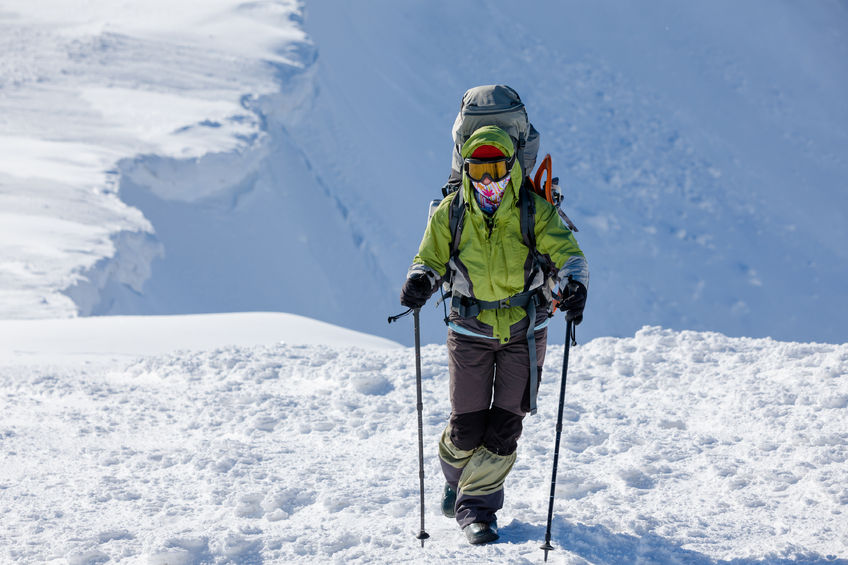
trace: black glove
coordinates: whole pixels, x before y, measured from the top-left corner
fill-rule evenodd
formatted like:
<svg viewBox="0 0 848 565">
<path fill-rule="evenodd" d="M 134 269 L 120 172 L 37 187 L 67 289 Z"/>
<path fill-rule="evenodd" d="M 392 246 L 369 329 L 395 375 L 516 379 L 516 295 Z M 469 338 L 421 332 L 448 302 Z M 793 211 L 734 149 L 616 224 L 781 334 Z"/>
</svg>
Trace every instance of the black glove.
<svg viewBox="0 0 848 565">
<path fill-rule="evenodd" d="M 583 284 L 570 278 L 562 292 L 557 307 L 566 313 L 566 320 L 573 322 L 575 326 L 581 324 L 583 317 L 583 312 L 587 297 L 587 289 Z"/>
<path fill-rule="evenodd" d="M 432 293 L 431 283 L 429 277 L 424 272 L 413 272 L 407 279 L 404 284 L 401 292 L 400 301 L 402 305 L 411 308 L 421 308 L 426 302 Z"/>
</svg>

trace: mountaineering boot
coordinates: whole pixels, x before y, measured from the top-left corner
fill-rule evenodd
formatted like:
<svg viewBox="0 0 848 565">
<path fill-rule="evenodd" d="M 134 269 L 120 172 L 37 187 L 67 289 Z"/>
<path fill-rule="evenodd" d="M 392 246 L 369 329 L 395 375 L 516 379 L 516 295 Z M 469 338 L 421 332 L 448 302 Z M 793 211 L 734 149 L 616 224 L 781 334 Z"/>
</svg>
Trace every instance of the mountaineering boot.
<svg viewBox="0 0 848 565">
<path fill-rule="evenodd" d="M 494 519 L 491 523 L 481 522 L 475 522 L 463 528 L 467 539 L 472 544 L 484 544 L 492 542 L 499 538 L 497 531 L 497 523 Z"/>
<path fill-rule="evenodd" d="M 441 504 L 441 508 L 443 515 L 449 518 L 455 518 L 456 491 L 446 482 L 444 488 L 442 500 Z"/>
</svg>

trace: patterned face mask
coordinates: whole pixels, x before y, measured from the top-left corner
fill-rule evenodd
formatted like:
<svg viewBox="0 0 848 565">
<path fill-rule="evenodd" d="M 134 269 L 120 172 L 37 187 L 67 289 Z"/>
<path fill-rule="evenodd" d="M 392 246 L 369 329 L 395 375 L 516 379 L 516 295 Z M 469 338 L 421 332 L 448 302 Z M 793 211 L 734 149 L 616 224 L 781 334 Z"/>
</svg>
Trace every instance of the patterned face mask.
<svg viewBox="0 0 848 565">
<path fill-rule="evenodd" d="M 475 190 L 475 194 L 478 204 L 483 211 L 487 213 L 492 214 L 499 206 L 506 188 L 510 180 L 511 176 L 507 176 L 499 181 L 492 181 L 485 185 L 484 182 L 470 181 Z"/>
</svg>

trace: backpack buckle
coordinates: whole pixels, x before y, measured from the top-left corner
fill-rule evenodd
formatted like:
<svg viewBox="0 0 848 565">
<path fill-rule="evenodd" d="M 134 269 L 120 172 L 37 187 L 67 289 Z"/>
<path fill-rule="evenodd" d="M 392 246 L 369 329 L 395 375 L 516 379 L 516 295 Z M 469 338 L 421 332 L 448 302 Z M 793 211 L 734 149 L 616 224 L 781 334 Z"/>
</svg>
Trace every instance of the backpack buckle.
<svg viewBox="0 0 848 565">
<path fill-rule="evenodd" d="M 498 301 L 498 308 L 500 309 L 509 308 L 510 306 L 510 297 L 506 298 L 505 298 Z"/>
</svg>

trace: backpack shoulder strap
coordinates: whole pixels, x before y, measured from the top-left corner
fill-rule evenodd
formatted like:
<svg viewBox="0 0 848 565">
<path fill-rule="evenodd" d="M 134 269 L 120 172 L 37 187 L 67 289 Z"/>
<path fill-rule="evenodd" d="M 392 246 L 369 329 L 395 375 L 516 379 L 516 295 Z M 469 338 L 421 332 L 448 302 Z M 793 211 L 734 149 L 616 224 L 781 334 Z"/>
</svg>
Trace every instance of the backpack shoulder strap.
<svg viewBox="0 0 848 565">
<path fill-rule="evenodd" d="M 536 210 L 535 202 L 532 191 L 528 185 L 526 178 L 519 190 L 520 222 L 523 240 L 526 246 L 535 252 L 536 246 L 535 230 Z"/>
<path fill-rule="evenodd" d="M 458 254 L 460 240 L 464 223 L 466 209 L 462 191 L 460 187 L 449 206 L 450 253 L 450 259 L 454 259 Z M 449 264 L 447 266 L 442 289 L 442 296 L 436 305 L 440 303 L 447 304 L 445 300 L 452 295 L 452 285 L 453 273 Z M 446 325 L 449 325 L 449 319 L 446 305 L 444 321 Z M 444 292 L 447 287 L 447 293 Z"/>
<path fill-rule="evenodd" d="M 519 191 L 520 225 L 524 245 L 528 248 L 532 257 L 533 265 L 531 273 L 542 266 L 536 246 L 535 228 L 536 216 L 536 205 L 532 190 L 528 185 L 526 178 Z M 525 283 L 525 293 L 532 281 L 532 276 Z"/>
<path fill-rule="evenodd" d="M 464 223 L 466 208 L 462 189 L 460 188 L 450 204 L 449 213 L 449 223 L 451 238 L 451 258 L 454 258 L 458 252 L 460 242 Z"/>
</svg>

